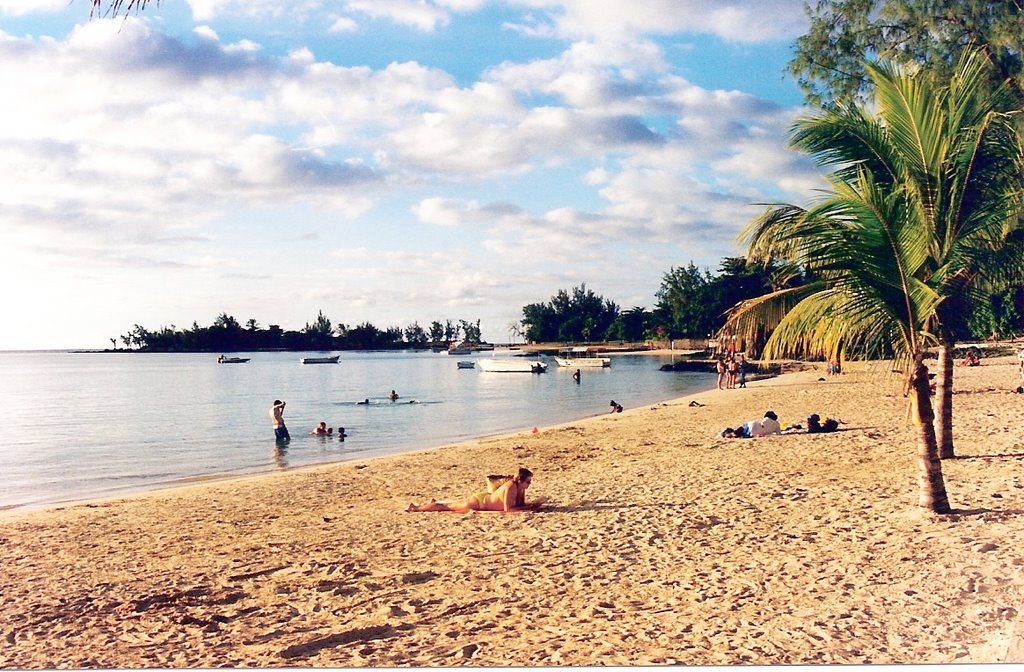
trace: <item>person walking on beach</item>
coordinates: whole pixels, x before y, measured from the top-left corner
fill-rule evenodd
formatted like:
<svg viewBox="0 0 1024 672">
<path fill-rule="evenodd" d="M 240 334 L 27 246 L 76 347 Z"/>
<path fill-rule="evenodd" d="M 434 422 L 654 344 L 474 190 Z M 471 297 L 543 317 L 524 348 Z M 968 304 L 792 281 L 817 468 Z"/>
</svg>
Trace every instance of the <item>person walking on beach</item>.
<svg viewBox="0 0 1024 672">
<path fill-rule="evenodd" d="M 409 504 L 406 512 L 445 512 L 468 513 L 472 511 L 491 511 L 504 512 L 534 510 L 539 507 L 539 502 L 528 505 L 525 501 L 525 493 L 532 481 L 533 472 L 522 466 L 516 476 L 506 481 L 499 487 L 490 493 L 483 491 L 477 493 L 462 502 L 454 503 L 439 502 L 433 499 L 428 503 L 423 505 Z"/>
<path fill-rule="evenodd" d="M 274 400 L 274 404 L 270 412 L 275 435 L 275 440 L 279 443 L 286 443 L 290 442 L 290 436 L 283 418 L 286 402 L 279 400 Z"/>
</svg>

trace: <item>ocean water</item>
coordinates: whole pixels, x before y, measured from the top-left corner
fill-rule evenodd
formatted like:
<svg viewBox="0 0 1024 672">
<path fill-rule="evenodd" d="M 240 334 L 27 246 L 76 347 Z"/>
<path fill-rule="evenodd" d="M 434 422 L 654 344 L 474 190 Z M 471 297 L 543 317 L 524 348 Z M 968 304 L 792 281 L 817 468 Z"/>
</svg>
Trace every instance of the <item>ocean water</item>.
<svg viewBox="0 0 1024 672">
<path fill-rule="evenodd" d="M 0 403 L 5 419 L 0 450 L 0 508 L 34 507 L 161 487 L 198 478 L 265 472 L 313 464 L 357 460 L 554 424 L 606 413 L 611 398 L 630 408 L 714 388 L 713 374 L 661 372 L 658 367 L 672 358 L 646 355 L 617 355 L 608 369 L 583 370 L 580 384 L 548 357 L 548 373 L 538 375 L 457 369 L 456 360 L 487 358 L 488 352 L 459 358 L 442 353 L 375 352 L 341 353 L 338 365 L 302 365 L 298 359 L 325 353 L 245 353 L 248 364 L 219 365 L 211 354 L 0 352 Z M 268 412 L 275 398 L 287 401 L 285 419 L 293 440 L 285 449 L 276 446 Z M 349 433 L 345 443 L 308 435 L 320 420 Z M 386 398 L 392 388 L 401 396 L 395 403 Z"/>
</svg>

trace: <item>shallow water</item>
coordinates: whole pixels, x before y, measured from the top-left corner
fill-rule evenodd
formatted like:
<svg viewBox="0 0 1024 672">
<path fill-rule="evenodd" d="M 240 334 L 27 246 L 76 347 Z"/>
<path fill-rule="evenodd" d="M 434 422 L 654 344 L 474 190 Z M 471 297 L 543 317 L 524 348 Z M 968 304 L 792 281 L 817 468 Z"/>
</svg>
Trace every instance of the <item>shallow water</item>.
<svg viewBox="0 0 1024 672">
<path fill-rule="evenodd" d="M 0 352 L 0 405 L 7 419 L 0 456 L 0 508 L 44 505 L 157 487 L 188 479 L 240 473 L 252 473 L 394 453 L 553 424 L 607 412 L 610 398 L 630 408 L 715 387 L 712 374 L 670 373 L 658 371 L 671 357 L 617 355 L 608 369 L 583 370 L 580 385 L 549 357 L 547 374 L 488 373 L 475 369 L 457 369 L 456 360 L 486 358 L 486 352 L 458 358 L 445 354 L 378 352 L 344 353 L 335 365 L 301 365 L 298 358 L 320 353 L 249 353 L 250 363 L 218 366 L 215 354 Z M 285 418 L 293 440 L 283 451 L 275 445 L 268 411 L 275 397 L 287 401 Z M 308 435 L 321 419 L 331 427 L 345 426 L 348 437 L 344 443 Z M 396 403 L 386 398 L 392 388 L 401 396 Z"/>
</svg>

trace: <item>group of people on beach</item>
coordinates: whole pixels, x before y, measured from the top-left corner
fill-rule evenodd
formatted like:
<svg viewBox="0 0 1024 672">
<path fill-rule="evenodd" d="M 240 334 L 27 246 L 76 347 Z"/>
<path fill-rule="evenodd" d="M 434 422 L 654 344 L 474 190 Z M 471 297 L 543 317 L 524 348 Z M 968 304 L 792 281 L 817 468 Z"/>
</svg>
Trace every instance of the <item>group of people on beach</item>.
<svg viewBox="0 0 1024 672">
<path fill-rule="evenodd" d="M 733 353 L 726 357 L 719 357 L 716 364 L 716 370 L 718 375 L 717 384 L 718 389 L 724 389 L 745 388 L 748 365 L 745 357 L 743 353 L 737 354 Z"/>
<path fill-rule="evenodd" d="M 325 421 L 320 421 L 316 427 L 310 432 L 310 435 L 322 437 L 333 438 L 334 434 L 334 428 L 327 426 Z M 345 428 L 339 425 L 337 433 L 338 439 L 340 441 L 344 441 L 347 436 Z"/>
<path fill-rule="evenodd" d="M 275 436 L 275 440 L 278 445 L 284 445 L 290 442 L 291 438 L 283 416 L 287 402 L 277 399 L 276 398 L 270 411 L 270 415 Z M 328 437 L 333 438 L 335 435 L 334 428 L 327 426 L 326 421 L 320 421 L 316 427 L 310 432 L 310 435 L 322 437 Z M 348 435 L 344 427 L 340 425 L 337 429 L 337 434 L 338 440 L 343 442 Z"/>
<path fill-rule="evenodd" d="M 286 404 L 283 400 L 275 399 L 270 410 L 270 415 L 275 436 L 275 440 L 279 445 L 289 443 L 291 438 L 283 417 Z M 335 434 L 334 428 L 327 426 L 326 421 L 320 421 L 316 427 L 309 434 L 320 437 L 328 437 L 332 438 L 336 435 L 341 442 L 348 436 L 344 427 L 339 425 Z M 398 401 L 399 395 L 393 388 L 388 395 L 389 401 Z M 369 398 L 362 402 L 356 404 L 369 404 Z"/>
<path fill-rule="evenodd" d="M 488 475 L 488 486 L 486 491 L 476 493 L 464 501 L 449 504 L 431 499 L 429 503 L 422 505 L 410 504 L 407 511 L 447 511 L 465 513 L 473 511 L 499 511 L 503 512 L 536 510 L 540 507 L 541 501 L 526 503 L 525 493 L 532 481 L 533 473 L 523 466 L 515 475 Z M 270 414 L 277 444 L 281 446 L 290 442 L 291 438 L 284 419 L 285 401 L 275 399 Z M 333 428 L 327 426 L 325 421 L 321 421 L 309 434 L 328 438 L 334 435 Z M 346 434 L 344 427 L 339 426 L 337 434 L 340 441 L 344 441 Z M 391 393 L 392 400 L 397 399 L 397 395 L 393 389 Z"/>
<path fill-rule="evenodd" d="M 806 420 L 806 430 L 802 424 L 791 425 L 783 429 L 774 410 L 767 410 L 761 420 L 753 420 L 734 427 L 727 427 L 720 432 L 720 436 L 724 438 L 758 438 L 778 434 L 783 434 L 803 432 L 810 433 L 827 433 L 836 431 L 842 421 L 827 417 L 822 421 L 820 416 L 816 413 L 809 415 Z"/>
</svg>

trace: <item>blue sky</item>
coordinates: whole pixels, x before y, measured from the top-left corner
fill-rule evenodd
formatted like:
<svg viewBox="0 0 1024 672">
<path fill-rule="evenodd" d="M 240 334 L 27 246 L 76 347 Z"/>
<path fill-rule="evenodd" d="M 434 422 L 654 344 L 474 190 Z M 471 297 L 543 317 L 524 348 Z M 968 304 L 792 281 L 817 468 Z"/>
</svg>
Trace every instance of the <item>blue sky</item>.
<svg viewBox="0 0 1024 672">
<path fill-rule="evenodd" d="M 506 342 L 523 306 L 582 284 L 623 307 L 653 307 L 663 274 L 689 262 L 715 270 L 722 257 L 742 254 L 735 236 L 770 201 L 805 202 L 821 183 L 812 166 L 786 149 L 786 130 L 803 109 L 799 90 L 785 71 L 793 41 L 807 25 L 801 0 L 508 0 L 292 0 L 164 0 L 126 18 L 89 18 L 88 0 L 0 0 L 0 226 L 0 280 L 5 284 L 0 349 L 101 348 L 139 323 L 145 327 L 210 325 L 219 313 L 299 330 L 321 310 L 335 323 L 393 326 L 479 319 L 485 339 Z"/>
</svg>

